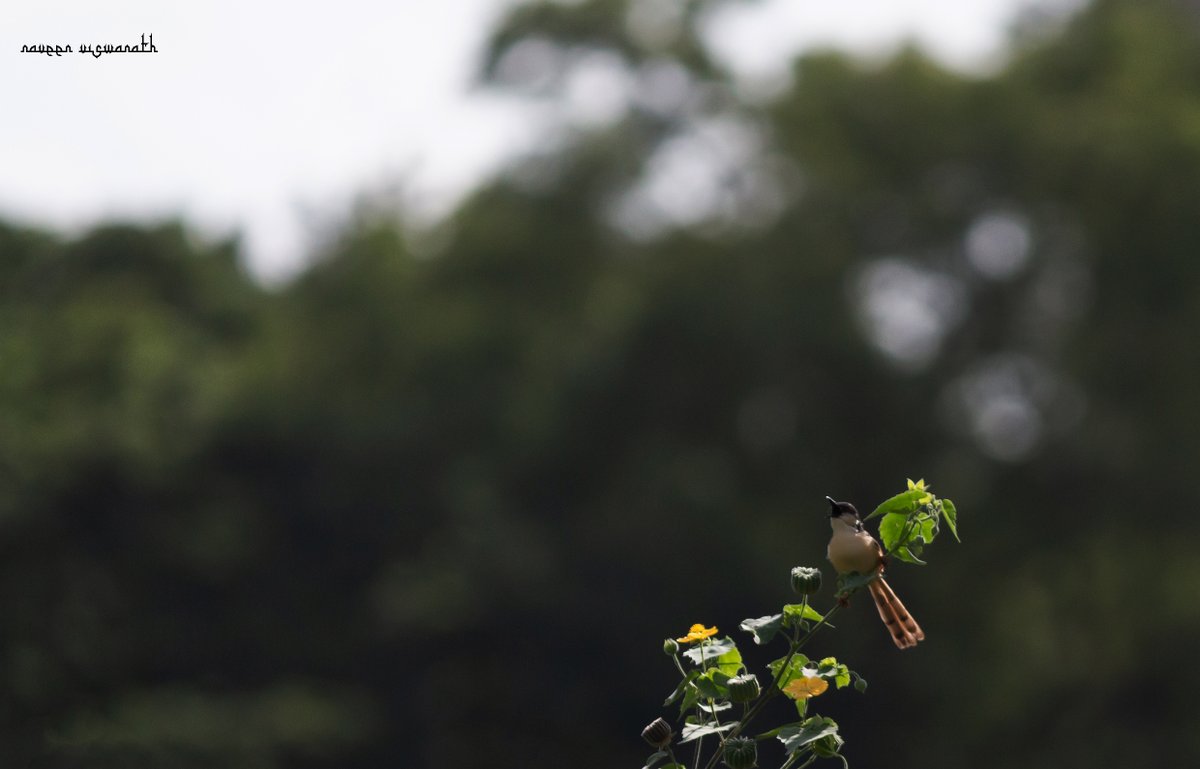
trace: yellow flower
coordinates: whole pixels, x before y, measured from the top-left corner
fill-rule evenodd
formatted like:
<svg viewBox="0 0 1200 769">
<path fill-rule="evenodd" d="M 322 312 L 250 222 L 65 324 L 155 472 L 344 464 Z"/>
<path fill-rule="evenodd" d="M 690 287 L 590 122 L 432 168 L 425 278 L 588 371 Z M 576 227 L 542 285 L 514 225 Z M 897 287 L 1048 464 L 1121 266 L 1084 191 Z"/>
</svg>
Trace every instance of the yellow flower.
<svg viewBox="0 0 1200 769">
<path fill-rule="evenodd" d="M 681 643 L 689 643 L 702 640 L 715 635 L 718 631 L 717 627 L 705 628 L 703 624 L 696 623 L 692 625 L 686 636 L 676 639 Z"/>
<path fill-rule="evenodd" d="M 828 682 L 818 676 L 807 676 L 793 679 L 781 690 L 794 700 L 806 699 L 820 695 L 828 689 Z"/>
<path fill-rule="evenodd" d="M 924 479 L 920 479 L 915 484 L 911 479 L 907 479 L 908 489 L 913 490 L 928 491 Z M 932 494 L 927 493 L 917 501 L 918 503 L 923 505 L 929 503 L 933 498 Z"/>
</svg>

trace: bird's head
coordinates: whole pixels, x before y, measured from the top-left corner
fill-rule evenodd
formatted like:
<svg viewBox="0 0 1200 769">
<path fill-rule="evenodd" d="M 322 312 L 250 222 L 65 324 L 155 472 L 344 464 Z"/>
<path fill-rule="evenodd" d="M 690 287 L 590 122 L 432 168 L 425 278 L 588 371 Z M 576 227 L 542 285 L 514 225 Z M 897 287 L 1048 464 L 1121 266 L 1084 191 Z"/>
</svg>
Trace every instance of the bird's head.
<svg viewBox="0 0 1200 769">
<path fill-rule="evenodd" d="M 856 527 L 860 521 L 860 517 L 856 508 L 850 502 L 839 502 L 826 495 L 826 500 L 830 503 L 831 509 L 830 518 L 840 520 L 848 525 Z"/>
</svg>

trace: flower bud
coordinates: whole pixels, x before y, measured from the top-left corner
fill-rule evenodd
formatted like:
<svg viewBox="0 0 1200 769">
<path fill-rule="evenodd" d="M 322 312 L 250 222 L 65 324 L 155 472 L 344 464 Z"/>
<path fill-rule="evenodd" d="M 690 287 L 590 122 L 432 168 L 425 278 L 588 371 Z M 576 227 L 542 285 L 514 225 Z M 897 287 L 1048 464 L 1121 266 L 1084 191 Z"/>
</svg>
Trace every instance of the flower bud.
<svg viewBox="0 0 1200 769">
<path fill-rule="evenodd" d="M 656 719 L 643 729 L 642 736 L 651 746 L 661 748 L 669 744 L 673 735 L 673 731 L 670 725 L 661 717 Z"/>
<path fill-rule="evenodd" d="M 856 675 L 853 685 L 856 690 L 860 693 L 864 693 L 867 689 L 868 685 L 866 680 Z"/>
<path fill-rule="evenodd" d="M 791 572 L 791 586 L 794 592 L 800 595 L 810 595 L 816 593 L 820 588 L 822 579 L 820 570 L 815 568 L 807 567 L 794 567 Z"/>
<path fill-rule="evenodd" d="M 669 656 L 674 656 L 679 652 L 680 644 L 674 639 L 668 638 L 663 641 L 663 652 Z"/>
<path fill-rule="evenodd" d="M 754 739 L 743 737 L 732 737 L 725 741 L 723 752 L 724 763 L 732 769 L 750 769 L 756 766 L 757 758 L 757 746 Z"/>
<path fill-rule="evenodd" d="M 728 686 L 730 693 L 730 698 L 733 702 L 740 703 L 748 702 L 757 698 L 761 692 L 761 686 L 755 674 L 746 674 L 731 678 L 728 682 Z"/>
</svg>

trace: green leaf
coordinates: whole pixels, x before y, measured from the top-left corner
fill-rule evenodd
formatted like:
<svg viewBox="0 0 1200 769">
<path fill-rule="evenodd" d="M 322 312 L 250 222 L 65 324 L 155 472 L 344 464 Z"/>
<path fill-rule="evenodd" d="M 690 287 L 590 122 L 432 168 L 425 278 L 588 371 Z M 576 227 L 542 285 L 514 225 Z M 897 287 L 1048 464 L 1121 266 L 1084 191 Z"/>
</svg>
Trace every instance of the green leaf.
<svg viewBox="0 0 1200 769">
<path fill-rule="evenodd" d="M 742 630 L 753 634 L 756 645 L 762 645 L 771 641 L 782 627 L 783 617 L 782 613 L 758 618 L 744 620 L 739 626 Z"/>
<path fill-rule="evenodd" d="M 805 675 L 804 669 L 809 663 L 809 659 L 801 653 L 795 653 L 788 663 L 786 670 L 780 678 L 780 672 L 786 657 L 778 659 L 768 663 L 772 681 L 778 681 L 777 685 L 781 689 L 794 679 Z"/>
<path fill-rule="evenodd" d="M 728 682 L 731 676 L 716 668 L 711 668 L 696 678 L 695 684 L 701 696 L 707 699 L 725 699 L 729 698 Z"/>
<path fill-rule="evenodd" d="M 881 516 L 891 514 L 899 514 L 906 515 L 916 511 L 920 506 L 918 501 L 929 493 L 927 490 L 910 489 L 888 499 L 882 503 L 863 520 L 869 520 Z"/>
<path fill-rule="evenodd" d="M 789 755 L 816 741 L 831 735 L 837 735 L 838 725 L 831 719 L 827 717 L 813 716 L 804 721 L 800 725 L 785 727 L 779 731 L 777 737 L 784 745 L 785 749 Z"/>
<path fill-rule="evenodd" d="M 914 538 L 919 540 L 923 545 L 932 544 L 940 530 L 938 517 L 936 513 L 928 512 L 923 512 L 916 517 L 918 523 Z"/>
<path fill-rule="evenodd" d="M 679 714 L 682 716 L 697 706 L 700 700 L 700 693 L 697 687 L 691 686 L 686 690 L 684 695 L 680 702 L 680 707 Z"/>
<path fill-rule="evenodd" d="M 827 657 L 819 662 L 815 675 L 835 684 L 836 688 L 840 689 L 850 684 L 851 680 L 851 675 L 848 666 L 840 663 L 833 657 Z"/>
<path fill-rule="evenodd" d="M 709 716 L 729 710 L 733 707 L 732 703 L 727 701 L 711 701 L 698 703 L 696 707 L 698 711 Z"/>
<path fill-rule="evenodd" d="M 714 660 L 737 648 L 735 641 L 727 636 L 718 640 L 707 640 L 682 654 L 696 665 L 701 665 L 705 662 Z"/>
<path fill-rule="evenodd" d="M 787 624 L 793 626 L 802 620 L 811 620 L 816 622 L 820 622 L 824 619 L 823 615 L 807 604 L 788 604 L 783 607 L 783 615 Z"/>
<path fill-rule="evenodd" d="M 902 560 L 914 563 L 925 564 L 918 558 L 924 545 L 932 543 L 937 535 L 937 516 L 923 511 L 914 515 L 888 514 L 882 520 L 879 528 L 880 538 L 886 550 Z"/>
<path fill-rule="evenodd" d="M 841 748 L 845 741 L 839 735 L 835 733 L 823 737 L 811 743 L 810 747 L 817 756 L 827 758 L 838 756 Z"/>
<path fill-rule="evenodd" d="M 691 685 L 701 673 L 699 670 L 692 670 L 687 675 L 677 686 L 675 689 L 663 703 L 663 707 L 669 705 L 683 695 L 688 689 L 692 688 Z"/>
<path fill-rule="evenodd" d="M 957 529 L 957 513 L 954 504 L 949 499 L 939 499 L 942 515 L 956 541 L 961 542 Z"/>
<path fill-rule="evenodd" d="M 736 647 L 735 648 L 723 654 L 717 658 L 717 668 L 728 677 L 738 675 L 744 668 L 742 655 Z"/>
<path fill-rule="evenodd" d="M 765 740 L 777 737 L 784 729 L 793 728 L 799 728 L 801 725 L 801 721 L 797 721 L 789 724 L 785 724 L 772 729 L 766 732 L 756 735 L 755 739 L 759 741 Z"/>
<path fill-rule="evenodd" d="M 652 769 L 661 760 L 668 757 L 669 754 L 664 750 L 660 750 L 650 755 L 646 760 L 646 762 L 642 769 Z"/>
<path fill-rule="evenodd" d="M 835 596 L 838 598 L 845 598 L 878 578 L 878 574 L 874 573 L 868 574 L 861 574 L 853 573 L 838 576 L 838 591 Z"/>
<path fill-rule="evenodd" d="M 908 523 L 908 515 L 892 513 L 885 515 L 879 526 L 879 535 L 884 548 L 889 552 L 895 552 L 898 547 L 902 547 L 906 543 L 900 541 L 905 527 Z"/>
<path fill-rule="evenodd" d="M 900 548 L 893 553 L 899 560 L 918 565 L 927 565 L 926 561 L 922 560 L 919 556 L 921 549 L 919 546 L 906 546 Z"/>
<path fill-rule="evenodd" d="M 679 743 L 683 744 L 702 737 L 714 734 L 718 734 L 731 729 L 738 725 L 738 721 L 732 721 L 723 724 L 705 723 L 701 724 L 689 723 L 684 725 Z"/>
<path fill-rule="evenodd" d="M 793 701 L 799 717 L 803 719 L 806 715 L 809 699 L 807 698 L 801 698 Z"/>
</svg>

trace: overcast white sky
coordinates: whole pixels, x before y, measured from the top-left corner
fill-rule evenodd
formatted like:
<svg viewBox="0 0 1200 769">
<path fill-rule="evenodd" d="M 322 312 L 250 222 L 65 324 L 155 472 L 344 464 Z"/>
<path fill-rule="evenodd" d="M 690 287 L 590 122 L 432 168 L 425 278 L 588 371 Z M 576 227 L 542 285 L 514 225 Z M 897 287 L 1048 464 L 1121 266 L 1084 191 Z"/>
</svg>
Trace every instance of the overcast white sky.
<svg viewBox="0 0 1200 769">
<path fill-rule="evenodd" d="M 480 47 L 508 0 L 341 0 L 335 3 L 211 0 L 184 5 L 157 0 L 13 0 L 0 9 L 0 80 L 7 114 L 0 123 L 0 217 L 76 231 L 105 218 L 152 220 L 180 215 L 215 236 L 241 230 L 255 271 L 266 277 L 283 277 L 300 264 L 313 216 L 344 209 L 356 193 L 401 179 L 429 212 L 442 211 L 511 153 L 529 147 L 537 135 L 536 113 L 468 89 Z M 916 38 L 947 63 L 976 68 L 998 56 L 1015 11 L 1032 0 L 764 0 L 725 13 L 712 24 L 718 49 L 747 71 L 768 71 L 805 46 L 834 44 L 859 50 L 884 50 L 903 38 Z M 158 54 L 51 57 L 19 53 L 23 44 L 136 43 L 142 33 L 153 33 Z"/>
</svg>

